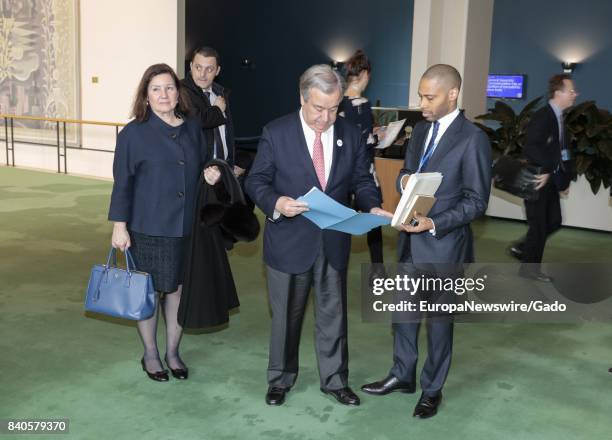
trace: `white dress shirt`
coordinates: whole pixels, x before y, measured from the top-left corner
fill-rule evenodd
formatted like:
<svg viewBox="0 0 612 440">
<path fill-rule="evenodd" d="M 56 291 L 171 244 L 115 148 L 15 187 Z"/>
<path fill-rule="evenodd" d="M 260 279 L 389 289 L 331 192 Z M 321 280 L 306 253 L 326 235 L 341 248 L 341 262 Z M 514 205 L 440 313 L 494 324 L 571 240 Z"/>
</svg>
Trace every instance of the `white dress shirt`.
<svg viewBox="0 0 612 440">
<path fill-rule="evenodd" d="M 558 107 L 554 103 L 551 99 L 548 102 L 552 109 L 557 119 L 559 131 L 559 139 L 561 148 L 563 148 L 564 128 L 563 111 Z"/>
<path fill-rule="evenodd" d="M 226 127 L 227 126 L 223 125 L 218 126 L 223 148 L 224 158 L 222 159 L 228 159 L 228 151 L 226 137 Z M 202 89 L 205 93 L 207 92 L 210 94 L 209 99 L 211 106 L 214 106 L 216 100 L 218 96 L 214 92 L 211 87 L 208 89 Z M 225 118 L 226 117 L 225 112 L 222 112 Z M 213 148 L 213 152 L 215 151 Z"/>
<path fill-rule="evenodd" d="M 333 157 L 334 126 L 333 125 L 320 135 L 323 146 L 325 177 L 326 183 L 328 183 L 330 174 Z M 300 109 L 299 114 L 301 123 L 307 146 L 311 159 L 313 155 L 313 148 L 316 135 L 314 131 L 306 123 L 303 117 L 302 109 Z M 272 219 L 275 220 L 281 216 L 281 213 L 275 209 L 273 215 Z"/>
<path fill-rule="evenodd" d="M 433 149 L 432 155 L 435 150 L 441 138 L 445 132 L 459 114 L 460 112 L 457 107 L 455 110 L 448 114 L 444 116 L 438 120 L 439 124 L 437 135 L 432 147 Z M 428 146 L 430 140 L 433 133 L 433 122 L 431 125 L 424 143 L 425 146 Z M 402 178 L 401 187 L 403 193 L 407 180 L 407 179 Z M 436 234 L 435 228 L 435 224 L 432 219 L 433 228 L 428 231 L 435 236 Z M 424 155 L 427 153 L 424 149 L 423 154 Z"/>
<path fill-rule="evenodd" d="M 459 109 L 455 109 L 455 110 L 448 114 L 438 120 L 439 124 L 438 132 L 432 148 L 433 148 L 434 152 L 442 136 L 451 124 L 456 118 L 460 113 Z M 430 140 L 433 133 L 433 124 L 432 122 L 424 143 L 425 147 L 428 145 Z M 400 187 L 403 193 L 405 186 L 407 182 L 408 175 L 405 175 L 402 179 Z M 423 150 L 423 155 L 425 155 L 427 151 Z"/>
<path fill-rule="evenodd" d="M 445 132 L 459 114 L 460 112 L 457 107 L 455 110 L 439 119 L 439 126 L 436 138 L 434 141 L 433 150 L 434 152 L 441 138 Z M 433 123 L 432 123 L 424 144 L 426 147 L 429 143 L 433 132 Z M 424 150 L 423 154 L 427 153 Z"/>
</svg>

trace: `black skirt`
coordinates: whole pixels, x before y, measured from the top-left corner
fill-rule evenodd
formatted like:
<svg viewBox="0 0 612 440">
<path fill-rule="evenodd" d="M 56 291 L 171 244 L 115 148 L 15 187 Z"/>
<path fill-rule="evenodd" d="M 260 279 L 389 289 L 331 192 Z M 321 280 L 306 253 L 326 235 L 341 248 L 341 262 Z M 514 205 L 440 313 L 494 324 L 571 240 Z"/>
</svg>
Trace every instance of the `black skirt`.
<svg viewBox="0 0 612 440">
<path fill-rule="evenodd" d="M 178 286 L 183 283 L 184 275 L 184 265 L 185 237 L 174 237 L 152 236 L 132 231 L 130 231 L 131 243 L 130 251 L 135 261 L 136 269 L 140 271 L 149 273 L 152 277 L 155 290 L 159 292 L 169 293 L 177 290 Z"/>
</svg>

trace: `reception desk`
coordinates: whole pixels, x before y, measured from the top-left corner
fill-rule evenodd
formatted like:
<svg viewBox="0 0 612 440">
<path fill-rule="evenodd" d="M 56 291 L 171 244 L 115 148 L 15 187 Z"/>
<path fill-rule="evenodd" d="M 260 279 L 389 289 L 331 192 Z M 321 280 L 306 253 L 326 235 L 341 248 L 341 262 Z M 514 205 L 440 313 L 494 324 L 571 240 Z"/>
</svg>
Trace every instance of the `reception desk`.
<svg viewBox="0 0 612 440">
<path fill-rule="evenodd" d="M 400 195 L 397 191 L 396 186 L 396 180 L 404 163 L 406 136 L 401 134 L 393 145 L 383 150 L 377 150 L 375 160 L 375 167 L 377 176 L 381 187 L 383 200 L 382 208 L 393 213 L 400 199 Z M 421 111 L 417 109 L 399 108 L 373 107 L 375 114 L 376 125 L 385 125 L 392 121 L 405 119 L 405 126 L 413 127 L 417 122 L 423 119 Z"/>
<path fill-rule="evenodd" d="M 381 157 L 375 157 L 375 166 L 376 172 L 381 188 L 383 201 L 382 208 L 392 213 L 394 212 L 401 196 L 397 191 L 396 186 L 396 179 L 404 163 L 404 159 L 397 159 Z"/>
</svg>

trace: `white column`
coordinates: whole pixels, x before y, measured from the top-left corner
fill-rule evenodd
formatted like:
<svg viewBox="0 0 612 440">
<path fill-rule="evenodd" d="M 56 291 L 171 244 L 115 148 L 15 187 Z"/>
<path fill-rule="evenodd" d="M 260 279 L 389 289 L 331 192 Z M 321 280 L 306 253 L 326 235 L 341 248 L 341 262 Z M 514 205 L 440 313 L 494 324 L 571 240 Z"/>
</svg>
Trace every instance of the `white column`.
<svg viewBox="0 0 612 440">
<path fill-rule="evenodd" d="M 486 112 L 486 84 L 489 62 L 493 6 L 494 0 L 415 0 L 414 7 L 412 50 L 410 82 L 409 107 L 419 107 L 418 84 L 421 76 L 428 66 L 439 63 L 449 64 L 456 68 L 463 77 L 463 85 L 459 100 L 459 107 L 465 109 L 468 118 Z"/>
</svg>

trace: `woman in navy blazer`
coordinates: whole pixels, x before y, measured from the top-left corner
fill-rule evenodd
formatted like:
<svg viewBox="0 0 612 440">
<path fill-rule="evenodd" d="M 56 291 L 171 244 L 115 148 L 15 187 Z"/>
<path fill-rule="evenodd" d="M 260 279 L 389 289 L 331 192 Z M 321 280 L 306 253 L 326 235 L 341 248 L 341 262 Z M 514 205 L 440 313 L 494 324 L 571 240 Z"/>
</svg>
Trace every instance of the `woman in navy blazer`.
<svg viewBox="0 0 612 440">
<path fill-rule="evenodd" d="M 137 269 L 151 274 L 156 292 L 163 295 L 163 307 L 167 338 L 165 362 L 175 378 L 188 379 L 188 369 L 180 358 L 178 350 L 183 328 L 176 322 L 182 287 L 184 242 L 191 231 L 198 181 L 204 164 L 208 160 L 205 140 L 198 122 L 187 118 L 188 104 L 178 78 L 172 68 L 165 64 L 154 64 L 146 70 L 139 84 L 132 112 L 134 119 L 119 133 L 113 165 L 114 182 L 108 218 L 113 222 L 112 246 L 123 251 L 130 247 Z M 144 354 L 140 364 L 151 380 L 168 381 L 168 375 L 161 362 L 156 342 L 158 307 L 152 317 L 138 322 L 138 330 L 144 346 Z M 216 167 L 210 167 L 203 171 L 207 183 L 214 185 L 221 175 Z"/>
</svg>

